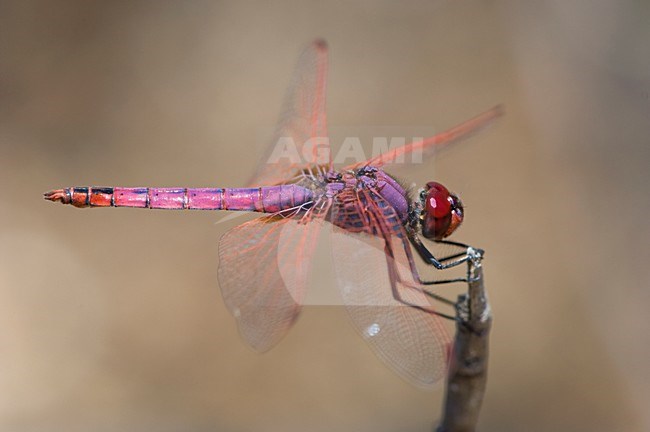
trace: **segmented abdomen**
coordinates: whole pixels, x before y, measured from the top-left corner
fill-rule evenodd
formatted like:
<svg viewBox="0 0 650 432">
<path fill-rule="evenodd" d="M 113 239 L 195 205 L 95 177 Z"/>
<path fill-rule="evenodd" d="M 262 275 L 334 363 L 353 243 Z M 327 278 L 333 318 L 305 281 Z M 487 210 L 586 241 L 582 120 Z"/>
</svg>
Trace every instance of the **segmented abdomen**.
<svg viewBox="0 0 650 432">
<path fill-rule="evenodd" d="M 268 213 L 272 213 L 307 204 L 313 199 L 313 192 L 309 189 L 295 185 L 274 186 L 253 188 L 133 188 L 111 187 L 76 187 L 60 190 L 62 196 L 58 200 L 66 204 L 71 204 L 77 207 L 127 207 L 161 209 L 231 210 L 254 211 Z"/>
</svg>

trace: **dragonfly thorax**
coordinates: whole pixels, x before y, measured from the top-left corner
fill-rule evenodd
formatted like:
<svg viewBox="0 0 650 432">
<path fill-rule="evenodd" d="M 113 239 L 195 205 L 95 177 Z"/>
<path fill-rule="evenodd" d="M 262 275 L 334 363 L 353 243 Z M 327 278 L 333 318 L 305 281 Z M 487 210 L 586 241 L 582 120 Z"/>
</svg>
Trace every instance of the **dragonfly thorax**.
<svg viewBox="0 0 650 432">
<path fill-rule="evenodd" d="M 331 171 L 320 178 L 324 181 L 327 192 L 325 193 L 331 197 L 344 190 L 366 190 L 376 192 L 390 204 L 395 210 L 401 221 L 405 223 L 408 221 L 409 209 L 408 194 L 399 182 L 379 168 L 371 166 L 366 166 L 361 168 L 342 172 Z"/>
<path fill-rule="evenodd" d="M 378 171 L 378 177 L 377 188 L 384 199 L 386 199 L 396 211 L 401 220 L 405 223 L 408 219 L 409 205 L 406 190 L 401 186 L 399 182 L 392 177 L 382 171 Z"/>
</svg>

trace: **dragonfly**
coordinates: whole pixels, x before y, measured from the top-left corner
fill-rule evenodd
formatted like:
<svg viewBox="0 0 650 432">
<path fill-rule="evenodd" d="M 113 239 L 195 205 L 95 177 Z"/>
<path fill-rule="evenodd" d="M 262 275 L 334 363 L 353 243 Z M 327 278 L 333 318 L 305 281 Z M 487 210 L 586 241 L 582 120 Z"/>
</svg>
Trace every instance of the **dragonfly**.
<svg viewBox="0 0 650 432">
<path fill-rule="evenodd" d="M 264 215 L 231 228 L 220 238 L 218 277 L 223 299 L 229 311 L 236 319 L 241 336 L 254 349 L 263 353 L 276 345 L 294 324 L 303 306 L 315 248 L 323 227 L 328 225 L 337 286 L 353 325 L 379 358 L 402 377 L 419 387 L 431 388 L 446 374 L 451 342 L 443 320 L 454 317 L 441 311 L 439 306 L 454 303 L 435 293 L 433 284 L 468 281 L 464 278 L 424 280 L 420 275 L 415 257 L 419 256 L 425 264 L 442 271 L 482 257 L 482 250 L 446 239 L 463 223 L 464 208 L 460 198 L 438 182 L 430 181 L 415 194 L 384 169 L 418 150 L 425 157 L 431 156 L 440 148 L 467 138 L 494 121 L 502 112 L 498 106 L 435 136 L 398 146 L 364 161 L 359 161 L 339 169 L 333 165 L 327 139 L 325 101 L 328 49 L 326 41 L 316 40 L 307 47 L 300 56 L 284 101 L 282 114 L 269 148 L 246 187 L 235 188 L 73 187 L 53 190 L 44 194 L 45 199 L 78 207 L 118 207 L 259 212 Z M 279 141 L 290 138 L 300 159 L 286 157 L 272 158 Z M 456 252 L 437 258 L 425 244 L 429 241 L 457 248 Z"/>
</svg>

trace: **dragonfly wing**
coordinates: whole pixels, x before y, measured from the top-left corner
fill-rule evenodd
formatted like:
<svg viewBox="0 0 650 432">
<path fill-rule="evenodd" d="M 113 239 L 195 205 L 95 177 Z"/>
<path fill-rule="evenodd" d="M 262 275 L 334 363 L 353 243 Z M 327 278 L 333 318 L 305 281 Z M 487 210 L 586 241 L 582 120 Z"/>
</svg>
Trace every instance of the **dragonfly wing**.
<svg viewBox="0 0 650 432">
<path fill-rule="evenodd" d="M 446 374 L 451 338 L 440 317 L 417 308 L 431 308 L 430 301 L 417 287 L 409 263 L 411 259 L 408 240 L 393 208 L 375 194 L 361 190 L 354 206 L 344 205 L 337 201 L 332 208 L 332 220 L 335 225 L 332 238 L 335 272 L 344 302 L 354 325 L 363 338 L 383 361 L 405 379 L 420 387 L 431 388 Z"/>
<path fill-rule="evenodd" d="M 308 211 L 304 216 L 284 217 L 277 215 L 258 218 L 235 227 L 224 234 L 219 243 L 219 254 L 220 260 L 218 276 L 224 302 L 237 321 L 242 338 L 255 350 L 263 352 L 273 347 L 286 333 L 298 317 L 304 296 L 306 284 L 311 266 L 310 260 L 324 215 L 319 212 L 320 208 Z M 304 217 L 309 217 L 312 221 L 306 225 Z"/>
<path fill-rule="evenodd" d="M 503 108 L 500 106 L 495 106 L 479 115 L 445 131 L 431 137 L 418 141 L 414 141 L 399 147 L 397 147 L 365 161 L 350 165 L 345 169 L 352 169 L 364 166 L 384 166 L 393 163 L 404 163 L 410 160 L 414 153 L 419 153 L 423 156 L 415 160 L 423 160 L 432 156 L 438 151 L 460 141 L 467 139 L 492 123 L 503 114 Z"/>
<path fill-rule="evenodd" d="M 273 138 L 266 153 L 263 157 L 255 174 L 249 182 L 249 186 L 256 186 L 278 184 L 287 182 L 303 169 L 310 169 L 314 166 L 330 164 L 329 144 L 327 138 L 325 102 L 327 67 L 327 46 L 324 40 L 316 40 L 305 49 L 298 60 L 289 88 L 286 94 L 280 119 Z"/>
</svg>

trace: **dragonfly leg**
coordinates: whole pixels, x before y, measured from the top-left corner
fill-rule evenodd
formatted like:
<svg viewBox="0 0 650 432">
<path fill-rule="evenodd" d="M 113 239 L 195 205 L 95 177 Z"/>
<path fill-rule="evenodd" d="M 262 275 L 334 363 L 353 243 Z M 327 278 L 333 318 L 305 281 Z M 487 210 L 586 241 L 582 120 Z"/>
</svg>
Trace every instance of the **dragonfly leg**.
<svg viewBox="0 0 650 432">
<path fill-rule="evenodd" d="M 403 304 L 420 310 L 426 313 L 437 315 L 443 318 L 455 321 L 457 320 L 456 316 L 440 312 L 431 308 L 409 302 L 402 297 L 400 290 L 398 286 L 398 282 L 402 284 L 405 288 L 414 289 L 432 298 L 457 309 L 457 303 L 426 290 L 419 286 L 403 281 L 400 276 L 394 265 L 394 256 L 391 248 L 386 244 L 385 251 L 388 262 L 388 266 L 389 278 L 391 282 L 391 287 L 393 298 L 397 301 Z"/>
<path fill-rule="evenodd" d="M 425 295 L 435 300 L 450 306 L 456 306 L 457 302 L 448 299 L 440 295 L 434 293 L 425 289 L 419 288 L 420 291 Z M 417 289 L 419 289 L 415 287 L 411 288 Z"/>
<path fill-rule="evenodd" d="M 428 264 L 433 265 L 437 270 L 442 270 L 457 266 L 469 260 L 471 256 L 466 252 L 462 252 L 437 259 L 426 247 L 422 242 L 418 235 L 412 231 L 409 234 L 409 239 L 421 258 Z M 438 243 L 451 244 L 455 246 L 465 247 L 469 251 L 469 246 L 454 242 L 444 241 L 438 241 Z"/>
<path fill-rule="evenodd" d="M 462 243 L 446 240 L 439 240 L 435 242 L 438 244 L 447 244 L 465 249 L 465 251 L 438 258 L 435 257 L 422 242 L 418 235 L 413 230 L 408 230 L 408 238 L 422 259 L 428 264 L 433 265 L 436 269 L 441 270 L 447 269 L 461 264 L 470 261 L 476 265 L 480 263 L 484 254 L 484 250 L 473 247 Z"/>
<path fill-rule="evenodd" d="M 441 284 L 462 283 L 466 283 L 475 282 L 478 280 L 472 277 L 469 273 L 464 277 L 460 277 L 448 279 L 434 280 L 424 280 L 419 277 L 419 274 L 416 279 L 419 284 L 426 285 L 437 285 Z M 471 259 L 463 261 L 468 263 L 472 261 Z M 469 269 L 469 263 L 468 266 Z"/>
<path fill-rule="evenodd" d="M 414 274 L 416 280 L 415 283 L 407 281 L 402 280 L 399 276 L 397 278 L 399 282 L 407 288 L 416 290 L 429 297 L 444 304 L 455 307 L 457 303 L 456 301 L 450 300 L 447 298 L 423 288 L 427 281 L 422 281 L 417 274 Z M 452 279 L 440 281 L 434 281 L 437 283 L 444 283 L 463 282 L 467 280 L 464 278 L 458 278 L 456 279 Z"/>
<path fill-rule="evenodd" d="M 468 298 L 466 294 L 461 294 L 456 302 L 434 293 L 414 284 L 402 280 L 398 277 L 399 282 L 407 288 L 414 289 L 433 299 L 449 306 L 453 307 L 456 313 L 455 316 L 439 312 L 430 308 L 414 305 L 402 299 L 398 287 L 393 285 L 392 289 L 394 298 L 401 303 L 409 306 L 414 307 L 427 313 L 434 314 L 453 321 L 462 323 L 466 323 L 469 312 Z M 452 279 L 445 281 L 437 281 L 437 283 L 447 283 L 463 281 L 467 281 L 469 278 L 460 278 L 458 279 Z"/>
<path fill-rule="evenodd" d="M 422 285 L 429 285 L 446 284 L 463 282 L 467 283 L 473 281 L 469 272 L 469 264 L 479 265 L 484 255 L 484 251 L 462 243 L 446 240 L 440 240 L 435 243 L 446 244 L 466 249 L 465 251 L 438 258 L 437 258 L 428 250 L 419 237 L 413 230 L 408 230 L 407 235 L 411 243 L 425 263 L 432 265 L 439 270 L 444 270 L 464 263 L 468 263 L 468 272 L 466 277 L 459 277 L 450 279 L 436 280 L 425 280 L 421 279 L 413 263 L 412 267 L 415 280 Z"/>
</svg>

